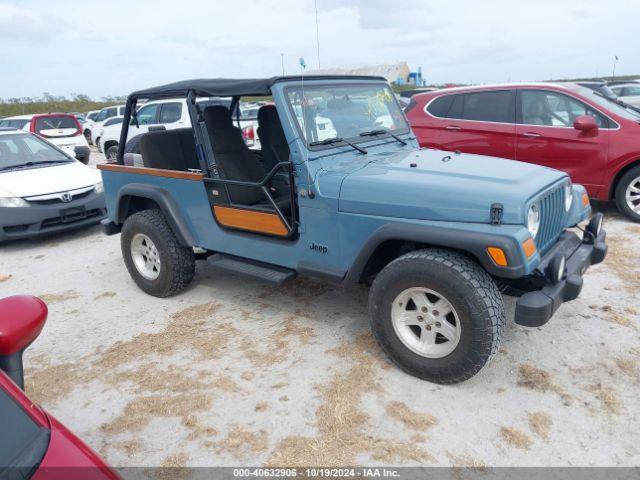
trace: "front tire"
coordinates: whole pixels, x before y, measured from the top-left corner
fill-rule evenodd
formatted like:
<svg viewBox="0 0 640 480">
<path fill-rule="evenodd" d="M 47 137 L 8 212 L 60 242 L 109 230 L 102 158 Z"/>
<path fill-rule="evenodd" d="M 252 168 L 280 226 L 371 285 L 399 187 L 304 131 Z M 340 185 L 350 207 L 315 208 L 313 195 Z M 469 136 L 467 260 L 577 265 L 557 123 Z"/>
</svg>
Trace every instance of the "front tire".
<svg viewBox="0 0 640 480">
<path fill-rule="evenodd" d="M 132 214 L 124 223 L 121 234 L 121 247 L 125 264 L 131 276 L 139 287 L 147 294 L 162 298 L 174 295 L 185 289 L 193 279 L 195 272 L 195 256 L 192 248 L 181 246 L 178 240 L 168 224 L 160 209 L 151 209 Z"/>
<path fill-rule="evenodd" d="M 441 384 L 451 384 L 461 382 L 474 376 L 497 352 L 506 320 L 502 297 L 493 279 L 473 260 L 459 253 L 442 249 L 429 249 L 415 251 L 402 256 L 387 265 L 375 278 L 369 294 L 369 308 L 372 330 L 378 342 L 391 360 L 405 372 L 422 379 Z"/>
<path fill-rule="evenodd" d="M 615 195 L 616 203 L 620 211 L 633 221 L 640 222 L 640 166 L 636 166 L 624 174 L 619 181 L 616 188 Z"/>
</svg>

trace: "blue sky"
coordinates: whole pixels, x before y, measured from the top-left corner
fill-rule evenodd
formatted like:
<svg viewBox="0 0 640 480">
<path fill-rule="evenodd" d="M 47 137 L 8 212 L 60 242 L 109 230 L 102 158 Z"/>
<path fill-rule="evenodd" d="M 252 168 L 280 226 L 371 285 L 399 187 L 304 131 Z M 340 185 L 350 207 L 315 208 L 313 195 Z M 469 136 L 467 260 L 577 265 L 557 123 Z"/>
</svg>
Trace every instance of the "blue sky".
<svg viewBox="0 0 640 480">
<path fill-rule="evenodd" d="M 113 0 L 98 2 L 90 1 L 0 0 L 0 40 L 2 47 L 0 86 L 0 98 L 35 96 L 47 92 L 57 95 L 84 93 L 96 98 L 109 95 L 124 95 L 135 89 L 187 78 L 206 77 L 259 77 L 281 74 L 281 53 L 285 54 L 285 72 L 299 73 L 298 58 L 304 56 L 309 69 L 317 67 L 314 0 L 190 1 Z M 614 54 L 619 56 L 617 74 L 640 74 L 637 24 L 640 19 L 640 0 L 541 0 L 530 2 L 511 0 L 457 1 L 431 0 L 400 2 L 385 0 L 318 0 L 321 67 L 349 67 L 406 60 L 413 69 L 421 65 L 427 81 L 486 83 L 611 74 Z"/>
</svg>

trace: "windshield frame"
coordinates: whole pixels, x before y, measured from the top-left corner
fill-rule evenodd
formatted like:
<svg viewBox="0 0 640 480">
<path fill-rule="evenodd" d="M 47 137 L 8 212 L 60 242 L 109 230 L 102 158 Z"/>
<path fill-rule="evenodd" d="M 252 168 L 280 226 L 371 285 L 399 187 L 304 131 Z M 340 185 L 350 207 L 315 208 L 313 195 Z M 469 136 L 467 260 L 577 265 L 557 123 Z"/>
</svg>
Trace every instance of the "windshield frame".
<svg viewBox="0 0 640 480">
<path fill-rule="evenodd" d="M 411 128 L 402 108 L 395 94 L 389 84 L 381 81 L 377 82 L 372 81 L 340 82 L 333 81 L 329 82 L 323 81 L 319 82 L 315 81 L 308 81 L 308 88 L 313 89 L 325 87 L 334 87 L 338 88 L 343 87 L 372 87 L 379 86 L 388 90 L 391 95 L 393 101 L 396 105 L 404 120 L 405 126 L 400 129 L 396 129 L 392 131 L 396 136 L 406 134 L 411 132 Z M 322 144 L 310 145 L 313 141 L 306 138 L 298 119 L 294 106 L 289 99 L 289 93 L 293 90 L 300 90 L 302 85 L 300 81 L 295 84 L 286 85 L 282 90 L 283 98 L 295 126 L 296 133 L 307 149 L 311 151 L 319 151 L 340 148 L 348 146 L 346 142 L 336 142 L 332 144 L 320 145 Z M 365 143 L 383 139 L 389 139 L 395 141 L 388 132 L 377 136 L 365 136 L 341 137 L 347 142 L 355 144 Z M 371 129 L 375 129 L 374 125 Z"/>
</svg>

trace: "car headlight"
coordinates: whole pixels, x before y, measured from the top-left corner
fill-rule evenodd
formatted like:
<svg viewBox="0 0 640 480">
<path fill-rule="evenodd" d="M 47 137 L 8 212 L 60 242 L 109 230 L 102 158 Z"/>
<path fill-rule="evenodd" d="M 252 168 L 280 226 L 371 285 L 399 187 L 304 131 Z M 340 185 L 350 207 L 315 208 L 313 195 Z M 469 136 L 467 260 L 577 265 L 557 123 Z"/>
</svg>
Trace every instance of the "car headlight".
<svg viewBox="0 0 640 480">
<path fill-rule="evenodd" d="M 103 182 L 96 183 L 94 187 L 95 193 L 100 194 L 104 193 L 104 187 Z"/>
<path fill-rule="evenodd" d="M 537 204 L 532 204 L 529 209 L 527 223 L 527 227 L 531 235 L 534 239 L 537 235 L 540 227 L 540 212 L 539 208 Z"/>
<path fill-rule="evenodd" d="M 569 180 L 567 184 L 566 184 L 564 188 L 565 192 L 565 210 L 568 212 L 571 208 L 573 200 L 573 186 L 571 180 Z"/>
<path fill-rule="evenodd" d="M 29 203 L 21 198 L 17 197 L 0 197 L 0 207 L 29 207 Z"/>
</svg>

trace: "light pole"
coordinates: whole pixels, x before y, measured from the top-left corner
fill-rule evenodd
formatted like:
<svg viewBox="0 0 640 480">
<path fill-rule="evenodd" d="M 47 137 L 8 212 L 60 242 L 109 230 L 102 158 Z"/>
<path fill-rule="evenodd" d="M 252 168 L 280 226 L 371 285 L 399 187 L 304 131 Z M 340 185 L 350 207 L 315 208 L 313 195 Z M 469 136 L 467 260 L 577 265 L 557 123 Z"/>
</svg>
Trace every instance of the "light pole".
<svg viewBox="0 0 640 480">
<path fill-rule="evenodd" d="M 612 75 L 612 79 L 615 79 L 615 74 L 616 64 L 619 59 L 617 55 L 615 57 L 614 55 L 613 70 Z"/>
<path fill-rule="evenodd" d="M 285 75 L 284 60 L 284 53 L 280 53 L 281 57 L 282 75 L 284 76 Z"/>
<path fill-rule="evenodd" d="M 318 69 L 322 68 L 321 67 L 320 58 L 320 51 L 319 34 L 318 17 L 318 13 L 317 0 L 314 0 L 315 13 L 316 33 L 317 53 L 317 57 Z"/>
</svg>

